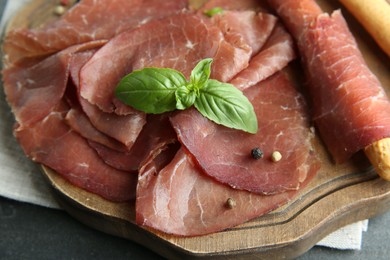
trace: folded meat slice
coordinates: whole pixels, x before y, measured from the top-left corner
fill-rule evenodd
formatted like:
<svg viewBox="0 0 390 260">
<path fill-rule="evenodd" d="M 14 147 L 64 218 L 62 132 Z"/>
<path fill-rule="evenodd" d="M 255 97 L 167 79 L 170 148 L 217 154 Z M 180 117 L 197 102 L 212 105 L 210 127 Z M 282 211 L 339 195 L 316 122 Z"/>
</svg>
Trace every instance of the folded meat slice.
<svg viewBox="0 0 390 260">
<path fill-rule="evenodd" d="M 137 188 L 136 211 L 136 220 L 137 224 L 150 227 L 166 233 L 183 236 L 194 236 L 207 234 L 223 230 L 238 225 L 267 213 L 286 203 L 299 193 L 296 190 L 265 196 L 231 188 L 215 181 L 204 174 L 182 149 L 177 152 L 174 158 L 168 165 L 164 164 L 171 155 L 162 153 L 160 158 L 156 157 L 154 162 L 149 162 L 140 173 Z M 315 163 L 308 165 L 308 177 L 303 185 L 307 183 L 314 175 L 318 167 Z"/>
<path fill-rule="evenodd" d="M 72 45 L 99 39 L 109 39 L 115 35 L 125 30 L 136 27 L 152 19 L 155 19 L 176 13 L 187 7 L 187 0 L 166 0 L 162 1 L 158 0 L 82 0 L 59 19 L 42 27 L 34 29 L 23 28 L 14 30 L 8 33 L 4 43 L 4 49 L 7 54 L 6 60 L 11 64 L 23 58 L 46 55 L 66 48 Z"/>
<path fill-rule="evenodd" d="M 251 59 L 248 67 L 242 71 L 229 82 L 238 88 L 238 89 L 243 90 L 252 86 L 272 75 L 287 66 L 289 62 L 296 58 L 295 46 L 291 36 L 280 23 L 274 29 L 266 44 L 263 47 L 260 52 Z"/>
<path fill-rule="evenodd" d="M 208 175 L 222 183 L 227 184 L 234 188 L 262 194 L 273 194 L 283 192 L 287 190 L 296 190 L 307 177 L 311 164 L 316 162 L 316 157 L 313 153 L 311 141 L 314 135 L 309 128 L 308 116 L 302 94 L 296 91 L 291 83 L 281 71 L 273 76 L 248 89 L 244 93 L 253 104 L 257 117 L 259 130 L 256 134 L 252 134 L 218 125 L 204 117 L 194 109 L 189 109 L 175 114 L 171 119 L 172 124 L 178 135 L 179 140 L 201 169 Z M 260 148 L 264 154 L 263 158 L 256 160 L 250 155 L 253 148 Z M 276 150 L 283 156 L 280 161 L 275 162 L 270 158 Z"/>
<path fill-rule="evenodd" d="M 230 81 L 238 72 L 247 67 L 252 53 L 253 37 L 260 34 L 257 30 L 267 29 L 270 33 L 275 22 L 274 17 L 269 15 L 259 16 L 250 11 L 243 19 L 237 20 L 232 19 L 235 15 L 228 13 L 215 20 L 201 14 L 184 13 L 148 23 L 133 30 L 127 31 L 118 35 L 96 53 L 81 70 L 80 79 L 80 90 L 81 96 L 104 111 L 121 114 L 129 108 L 114 97 L 114 89 L 121 78 L 132 71 L 146 67 L 166 67 L 180 70 L 187 78 L 196 64 L 203 58 L 214 58 L 212 73 L 211 77 L 223 81 Z M 241 35 L 236 31 L 241 29 L 244 23 L 253 25 L 247 28 L 252 32 Z M 258 23 L 266 23 L 259 27 Z"/>
<path fill-rule="evenodd" d="M 336 162 L 341 163 L 349 159 L 354 153 L 379 140 L 390 136 L 390 103 L 378 79 L 368 68 L 353 36 L 349 30 L 348 26 L 339 10 L 330 15 L 323 13 L 314 1 L 310 0 L 298 1 L 268 0 L 282 17 L 288 28 L 295 35 L 309 82 L 308 89 L 313 107 L 313 114 L 315 125 L 319 128 L 319 133 Z"/>
<path fill-rule="evenodd" d="M 29 127 L 17 127 L 14 131 L 15 136 L 21 145 L 26 155 L 34 161 L 50 167 L 67 180 L 73 184 L 87 191 L 97 194 L 106 199 L 113 201 L 126 201 L 134 198 L 137 179 L 137 174 L 129 172 L 119 171 L 109 166 L 103 162 L 92 148 L 88 145 L 87 140 L 82 137 L 70 129 L 68 125 L 64 122 L 64 117 L 69 108 L 63 102 L 58 104 L 54 110 L 42 120 Z"/>
<path fill-rule="evenodd" d="M 96 142 L 109 148 L 115 150 L 119 152 L 127 152 L 127 147 L 122 144 L 99 131 L 92 125 L 88 118 L 80 108 L 72 107 L 67 113 L 65 119 L 66 123 L 75 131 L 88 140 Z"/>
<path fill-rule="evenodd" d="M 68 80 L 70 59 L 74 53 L 88 49 L 95 48 L 102 45 L 107 41 L 101 40 L 73 46 L 47 58 L 39 61 L 33 60 L 26 60 L 21 63 L 15 64 L 6 68 L 2 71 L 3 75 L 5 95 L 19 124 L 27 126 L 40 120 L 50 113 L 54 106 L 57 105 L 64 95 Z"/>
<path fill-rule="evenodd" d="M 160 115 L 148 115 L 147 122 L 140 133 L 130 151 L 119 151 L 111 149 L 108 147 L 95 142 L 89 142 L 92 147 L 96 150 L 101 158 L 109 165 L 120 170 L 131 171 L 135 171 L 139 170 L 140 166 L 143 162 L 166 148 L 170 144 L 177 142 L 176 134 L 171 125 L 168 118 L 169 114 L 164 114 Z"/>
<path fill-rule="evenodd" d="M 146 117 L 145 113 L 136 110 L 129 107 L 126 115 L 120 115 L 113 113 L 107 113 L 101 110 L 96 106 L 91 104 L 86 100 L 80 96 L 79 87 L 79 78 L 80 70 L 96 51 L 96 49 L 78 53 L 72 56 L 70 67 L 70 73 L 74 86 L 76 94 L 76 98 L 83 111 L 88 118 L 91 124 L 95 127 L 97 131 L 101 132 L 125 145 L 128 151 L 130 150 L 146 122 Z"/>
<path fill-rule="evenodd" d="M 223 14 L 213 16 L 213 22 L 219 27 L 224 34 L 225 38 L 230 42 L 234 42 L 236 38 L 240 39 L 243 43 L 248 45 L 251 49 L 252 55 L 254 55 L 262 48 L 264 44 L 270 36 L 274 28 L 277 21 L 277 17 L 273 15 L 261 12 L 262 13 L 257 13 L 254 11 L 249 10 L 240 12 L 234 11 L 224 11 Z"/>
</svg>

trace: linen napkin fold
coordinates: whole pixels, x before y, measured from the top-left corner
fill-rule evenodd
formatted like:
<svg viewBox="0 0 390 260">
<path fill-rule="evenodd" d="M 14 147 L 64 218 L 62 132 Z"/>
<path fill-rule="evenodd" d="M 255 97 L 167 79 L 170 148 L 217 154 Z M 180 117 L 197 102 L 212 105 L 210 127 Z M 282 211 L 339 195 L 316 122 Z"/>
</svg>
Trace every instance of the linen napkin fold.
<svg viewBox="0 0 390 260">
<path fill-rule="evenodd" d="M 11 199 L 51 208 L 60 209 L 59 205 L 51 195 L 50 188 L 40 172 L 39 166 L 28 159 L 23 152 L 12 133 L 14 121 L 14 117 L 5 99 L 3 88 L 1 86 L 0 95 L 0 142 L 2 145 L 0 147 L 0 195 Z M 364 220 L 347 226 L 329 235 L 316 245 L 340 249 L 361 250 L 363 232 L 367 230 L 368 220 Z M 7 1 L 0 24 L 0 30 L 2 36 L 3 30 L 7 22 L 17 11 L 22 6 L 31 0 L 14 0 Z"/>
</svg>

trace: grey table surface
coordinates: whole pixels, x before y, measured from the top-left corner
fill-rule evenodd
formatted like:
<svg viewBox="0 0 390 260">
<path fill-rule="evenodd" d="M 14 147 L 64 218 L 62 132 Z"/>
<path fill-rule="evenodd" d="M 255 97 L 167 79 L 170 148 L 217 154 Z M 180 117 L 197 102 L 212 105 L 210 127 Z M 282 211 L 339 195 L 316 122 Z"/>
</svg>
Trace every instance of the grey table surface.
<svg viewBox="0 0 390 260">
<path fill-rule="evenodd" d="M 0 259 L 164 259 L 145 247 L 131 241 L 105 234 L 85 226 L 69 215 L 65 211 L 45 208 L 0 197 Z M 368 230 L 363 236 L 362 250 L 339 250 L 316 246 L 297 259 L 303 260 L 310 259 L 355 259 L 389 259 L 390 248 L 389 244 L 390 238 L 390 212 L 370 219 Z M 6 4 L 6 0 L 0 0 L 0 18 Z"/>
</svg>

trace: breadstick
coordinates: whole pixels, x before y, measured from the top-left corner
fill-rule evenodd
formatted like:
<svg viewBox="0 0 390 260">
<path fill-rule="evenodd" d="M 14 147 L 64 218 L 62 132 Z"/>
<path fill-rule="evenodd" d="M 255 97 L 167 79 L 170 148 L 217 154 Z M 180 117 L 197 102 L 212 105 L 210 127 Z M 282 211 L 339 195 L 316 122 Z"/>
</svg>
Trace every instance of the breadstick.
<svg viewBox="0 0 390 260">
<path fill-rule="evenodd" d="M 386 0 L 374 0 L 370 1 L 366 0 L 339 0 L 356 18 L 371 35 L 380 47 L 390 56 L 390 3 Z"/>
<path fill-rule="evenodd" d="M 365 148 L 365 153 L 368 158 L 374 167 L 379 176 L 385 180 L 390 181 L 390 138 L 384 138 L 370 145 Z"/>
</svg>

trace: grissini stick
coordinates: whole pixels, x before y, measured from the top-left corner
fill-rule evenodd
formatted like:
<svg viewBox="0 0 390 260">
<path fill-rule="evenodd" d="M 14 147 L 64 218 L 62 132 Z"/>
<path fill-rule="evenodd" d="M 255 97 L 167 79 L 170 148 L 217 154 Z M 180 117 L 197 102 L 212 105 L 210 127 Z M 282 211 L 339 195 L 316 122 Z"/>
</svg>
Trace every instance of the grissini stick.
<svg viewBox="0 0 390 260">
<path fill-rule="evenodd" d="M 348 10 L 349 12 L 353 14 L 356 18 L 371 35 L 375 40 L 380 47 L 390 56 L 390 1 L 386 0 L 365 1 L 363 0 L 339 0 Z"/>
<path fill-rule="evenodd" d="M 385 180 L 390 181 L 390 138 L 385 138 L 368 145 L 365 149 L 365 153 L 368 158 L 375 169 L 379 176 Z"/>
</svg>

